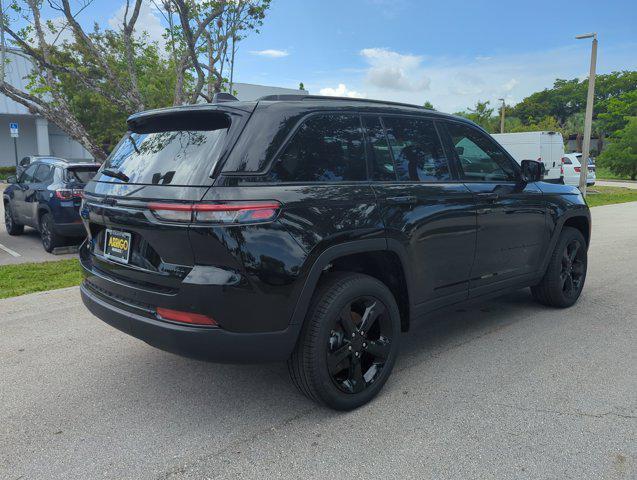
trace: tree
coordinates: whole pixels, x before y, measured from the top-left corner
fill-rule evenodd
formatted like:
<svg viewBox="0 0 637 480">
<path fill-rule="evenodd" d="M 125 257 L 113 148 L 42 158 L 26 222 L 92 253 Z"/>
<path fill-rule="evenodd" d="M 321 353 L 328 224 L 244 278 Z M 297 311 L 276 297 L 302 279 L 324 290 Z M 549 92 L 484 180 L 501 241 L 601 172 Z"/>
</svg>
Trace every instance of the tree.
<svg viewBox="0 0 637 480">
<path fill-rule="evenodd" d="M 229 89 L 232 89 L 234 63 L 238 42 L 245 38 L 248 31 L 258 29 L 262 24 L 271 0 L 172 0 L 167 6 L 174 8 L 180 22 L 172 37 L 180 39 L 181 54 L 177 62 L 174 105 L 185 103 L 196 103 L 201 96 L 207 102 L 212 101 L 213 94 L 221 91 L 228 80 L 224 75 L 225 67 L 230 67 Z M 185 86 L 185 76 L 190 69 L 194 70 L 195 82 L 190 93 Z M 207 93 L 202 92 L 207 84 Z M 167 11 L 165 17 L 171 13 Z"/>
<path fill-rule="evenodd" d="M 425 101 L 423 105 L 424 108 L 432 110 L 436 110 L 432 103 L 429 101 Z"/>
<path fill-rule="evenodd" d="M 588 80 L 570 79 L 572 80 L 556 79 L 552 88 L 533 93 L 513 107 L 512 114 L 520 118 L 524 124 L 529 124 L 535 122 L 542 118 L 549 116 L 555 117 L 562 126 L 572 114 L 585 111 Z M 637 91 L 637 71 L 621 71 L 596 76 L 595 103 L 594 118 L 606 112 L 611 101 L 627 93 Z"/>
<path fill-rule="evenodd" d="M 467 111 L 459 112 L 455 113 L 455 114 L 471 120 L 483 128 L 490 133 L 494 133 L 499 130 L 498 123 L 498 118 L 493 116 L 494 109 L 489 107 L 490 102 L 488 101 L 483 102 L 479 100 L 473 108 L 468 108 Z"/>
<path fill-rule="evenodd" d="M 300 82 L 299 85 L 299 90 L 305 90 L 305 87 L 303 82 Z"/>
<path fill-rule="evenodd" d="M 255 29 L 262 23 L 271 0 L 160 0 L 151 0 L 163 14 L 167 24 L 165 39 L 171 55 L 167 58 L 159 54 L 159 46 L 150 42 L 136 27 L 142 0 L 125 0 L 123 17 L 118 28 L 101 30 L 97 25 L 90 31 L 84 29 L 77 20 L 78 14 L 90 8 L 94 0 L 87 0 L 77 9 L 72 9 L 70 0 L 48 1 L 48 8 L 64 19 L 61 26 L 42 17 L 43 0 L 10 0 L 11 15 L 2 15 L 0 19 L 12 45 L 34 65 L 27 90 L 23 92 L 0 77 L 0 92 L 26 107 L 31 113 L 45 117 L 81 144 L 97 159 L 104 159 L 115 140 L 125 129 L 124 119 L 131 113 L 149 108 L 197 102 L 200 97 L 211 102 L 213 92 L 221 91 L 224 82 L 223 69 L 228 62 L 228 45 L 243 38 L 247 31 Z M 59 42 L 52 38 L 58 37 L 61 29 L 69 30 L 73 39 Z M 12 24 L 26 24 L 22 29 L 13 29 Z M 202 92 L 207 83 L 207 93 Z"/>
<path fill-rule="evenodd" d="M 631 180 L 637 179 L 637 117 L 634 116 L 627 119 L 627 124 L 612 137 L 608 146 L 598 158 L 598 165 L 606 167 L 616 174 L 629 176 Z"/>
</svg>

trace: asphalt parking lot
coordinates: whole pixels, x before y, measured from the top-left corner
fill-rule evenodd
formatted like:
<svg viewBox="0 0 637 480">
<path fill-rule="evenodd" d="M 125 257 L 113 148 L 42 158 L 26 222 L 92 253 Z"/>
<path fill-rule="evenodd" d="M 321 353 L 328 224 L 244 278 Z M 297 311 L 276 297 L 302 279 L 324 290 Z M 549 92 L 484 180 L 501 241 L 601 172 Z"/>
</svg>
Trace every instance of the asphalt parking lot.
<svg viewBox="0 0 637 480">
<path fill-rule="evenodd" d="M 527 289 L 487 303 L 454 309 L 411 331 L 403 339 L 402 355 L 380 398 L 355 412 L 337 413 L 316 406 L 295 391 L 282 364 L 247 366 L 219 365 L 196 362 L 158 351 L 109 327 L 92 317 L 81 305 L 77 288 L 0 300 L 0 479 L 166 479 L 239 478 L 243 479 L 352 478 L 637 479 L 637 202 L 593 208 L 593 234 L 587 283 L 581 301 L 569 310 L 554 310 L 534 304 Z"/>
<path fill-rule="evenodd" d="M 0 227 L 0 265 L 30 262 L 35 262 L 52 261 L 76 257 L 76 253 L 60 253 L 54 254 L 46 252 L 43 248 L 39 234 L 36 230 L 26 226 L 24 235 L 16 236 L 12 236 L 8 235 L 4 226 L 4 205 L 0 201 L 0 219 L 3 223 Z M 60 249 L 57 251 L 72 251 L 71 245 L 68 245 L 66 249 Z M 6 187 L 6 184 L 0 184 L 0 195 Z"/>
</svg>

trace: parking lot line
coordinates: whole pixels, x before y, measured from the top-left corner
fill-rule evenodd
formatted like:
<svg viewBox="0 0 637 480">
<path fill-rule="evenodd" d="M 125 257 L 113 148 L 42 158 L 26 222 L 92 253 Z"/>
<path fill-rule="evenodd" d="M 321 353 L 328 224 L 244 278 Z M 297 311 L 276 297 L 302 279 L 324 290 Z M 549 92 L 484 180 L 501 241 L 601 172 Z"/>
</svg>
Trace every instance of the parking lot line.
<svg viewBox="0 0 637 480">
<path fill-rule="evenodd" d="M 17 257 L 21 257 L 21 255 L 13 250 L 7 247 L 0 243 L 0 249 L 4 251 L 10 255 L 17 258 Z"/>
</svg>

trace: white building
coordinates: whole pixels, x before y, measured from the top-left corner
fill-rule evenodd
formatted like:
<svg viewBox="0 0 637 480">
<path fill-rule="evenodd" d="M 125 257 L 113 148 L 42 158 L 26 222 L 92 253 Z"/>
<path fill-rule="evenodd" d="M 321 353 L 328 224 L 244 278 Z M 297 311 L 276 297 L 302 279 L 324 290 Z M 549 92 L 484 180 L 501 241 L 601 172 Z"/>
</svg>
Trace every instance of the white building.
<svg viewBox="0 0 637 480">
<path fill-rule="evenodd" d="M 0 166 L 10 166 L 15 165 L 15 157 L 13 139 L 10 135 L 9 123 L 18 123 L 19 129 L 19 136 L 17 140 L 18 159 L 30 155 L 49 155 L 76 160 L 88 160 L 93 157 L 77 142 L 73 140 L 54 124 L 49 123 L 47 119 L 31 114 L 26 107 L 8 98 L 4 94 L 0 94 Z M 8 49 L 6 53 L 5 80 L 15 87 L 25 91 L 28 80 L 27 77 L 31 69 L 31 63 L 25 58 Z"/>
<path fill-rule="evenodd" d="M 260 85 L 245 83 L 238 83 L 234 82 L 232 90 L 236 93 L 236 97 L 240 100 L 245 101 L 253 101 L 261 97 L 268 95 L 291 95 L 308 94 L 308 91 L 304 90 L 286 88 Z"/>
<path fill-rule="evenodd" d="M 31 155 L 48 155 L 75 160 L 92 160 L 91 154 L 77 142 L 73 140 L 58 127 L 44 118 L 32 114 L 22 105 L 0 93 L 0 166 L 14 166 L 16 161 L 15 157 L 13 139 L 10 135 L 9 123 L 19 123 L 19 136 L 17 140 L 17 147 L 18 159 Z M 31 64 L 28 59 L 16 54 L 15 51 L 7 50 L 6 54 L 7 60 L 5 69 L 6 81 L 18 89 L 27 90 L 27 77 L 31 69 Z M 234 83 L 233 88 L 240 100 L 251 101 L 265 95 L 302 94 L 308 94 L 305 90 L 292 89 L 241 83 Z"/>
</svg>

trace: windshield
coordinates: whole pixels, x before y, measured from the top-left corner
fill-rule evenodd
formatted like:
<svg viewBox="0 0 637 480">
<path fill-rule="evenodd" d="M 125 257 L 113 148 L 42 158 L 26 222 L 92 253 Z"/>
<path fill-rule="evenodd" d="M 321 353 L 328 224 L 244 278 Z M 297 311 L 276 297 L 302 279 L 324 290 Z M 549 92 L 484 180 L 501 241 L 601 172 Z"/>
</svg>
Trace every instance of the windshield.
<svg viewBox="0 0 637 480">
<path fill-rule="evenodd" d="M 85 184 L 89 182 L 95 175 L 99 167 L 94 167 L 92 168 L 79 168 L 67 169 L 67 180 L 70 181 L 77 182 Z"/>
<path fill-rule="evenodd" d="M 111 154 L 100 170 L 110 169 L 123 173 L 131 184 L 182 185 L 208 185 L 212 182 L 209 177 L 222 152 L 228 131 L 228 127 L 211 130 L 179 130 L 144 133 L 128 133 Z M 108 182 L 120 182 L 121 180 L 104 175 L 98 180 Z"/>
</svg>

